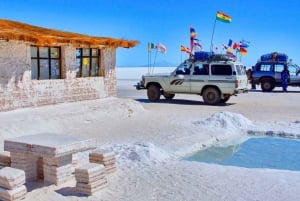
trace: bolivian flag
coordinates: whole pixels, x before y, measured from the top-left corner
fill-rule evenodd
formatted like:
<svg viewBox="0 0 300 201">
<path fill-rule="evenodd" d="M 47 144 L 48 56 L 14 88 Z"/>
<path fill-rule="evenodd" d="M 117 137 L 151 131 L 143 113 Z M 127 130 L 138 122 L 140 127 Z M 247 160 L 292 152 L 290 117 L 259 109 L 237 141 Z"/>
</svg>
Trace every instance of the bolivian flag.
<svg viewBox="0 0 300 201">
<path fill-rule="evenodd" d="M 216 19 L 223 22 L 228 23 L 232 22 L 231 21 L 231 17 L 229 15 L 222 13 L 218 11 L 217 12 Z"/>
</svg>

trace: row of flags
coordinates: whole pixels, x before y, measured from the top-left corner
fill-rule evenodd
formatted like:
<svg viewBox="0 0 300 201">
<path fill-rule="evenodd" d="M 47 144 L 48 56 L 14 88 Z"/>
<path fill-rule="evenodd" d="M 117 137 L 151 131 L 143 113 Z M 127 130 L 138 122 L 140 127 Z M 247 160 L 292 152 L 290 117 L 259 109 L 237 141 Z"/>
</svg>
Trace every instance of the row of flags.
<svg viewBox="0 0 300 201">
<path fill-rule="evenodd" d="M 246 55 L 248 51 L 246 50 L 249 46 L 250 42 L 248 41 L 243 40 L 238 42 L 233 42 L 230 38 L 229 41 L 227 45 L 222 44 L 223 48 L 221 49 L 225 50 L 227 55 L 232 57 L 236 57 L 237 54 L 244 55 Z M 197 37 L 197 33 L 195 29 L 191 24 L 190 27 L 190 47 L 186 47 L 183 45 L 180 46 L 180 50 L 190 55 L 192 55 L 194 51 L 204 51 L 204 49 L 200 42 L 201 42 Z M 167 51 L 167 49 L 165 45 L 161 43 L 157 43 L 155 46 L 155 44 L 150 42 L 149 44 L 148 42 L 148 53 L 151 61 L 151 53 L 153 49 L 156 49 L 156 52 L 160 52 L 165 54 Z M 215 22 L 218 21 L 226 23 L 231 23 L 232 18 L 228 15 L 219 11 L 217 11 L 216 15 Z M 214 50 L 218 50 L 217 46 Z M 211 51 L 213 51 L 212 48 L 211 46 Z M 213 34 L 212 36 L 212 41 L 213 39 Z M 213 32 L 214 34 L 214 30 L 213 28 Z M 215 24 L 214 27 L 215 29 Z"/>
<path fill-rule="evenodd" d="M 246 50 L 249 46 L 250 42 L 248 41 L 243 40 L 239 42 L 233 42 L 230 38 L 228 44 L 229 45 L 223 45 L 223 50 L 226 50 L 226 54 L 229 56 L 234 57 L 238 54 L 242 55 L 246 55 L 248 51 Z M 181 51 L 191 55 L 196 50 L 201 51 L 205 50 L 204 49 L 201 44 L 199 39 L 196 38 L 197 34 L 195 28 L 190 25 L 190 48 L 181 45 L 180 49 Z M 230 23 L 232 19 L 229 15 L 226 14 L 219 11 L 217 11 L 216 16 L 216 21 L 224 22 L 225 23 Z M 219 50 L 216 46 L 214 50 Z M 213 51 L 212 48 L 211 51 Z"/>
<path fill-rule="evenodd" d="M 153 48 L 154 49 L 155 49 L 160 52 L 165 54 L 167 51 L 167 49 L 165 45 L 161 43 L 159 43 L 156 45 L 153 44 L 155 43 L 148 43 L 148 52 L 151 52 Z"/>
</svg>

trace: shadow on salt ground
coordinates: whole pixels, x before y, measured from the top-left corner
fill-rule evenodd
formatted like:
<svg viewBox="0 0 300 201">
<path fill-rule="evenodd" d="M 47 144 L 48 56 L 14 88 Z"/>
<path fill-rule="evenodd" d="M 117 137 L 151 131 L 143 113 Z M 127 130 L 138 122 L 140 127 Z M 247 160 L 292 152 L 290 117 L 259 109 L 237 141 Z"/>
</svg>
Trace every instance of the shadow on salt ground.
<svg viewBox="0 0 300 201">
<path fill-rule="evenodd" d="M 170 100 L 162 99 L 157 102 L 152 102 L 147 99 L 133 99 L 135 100 L 142 103 L 157 103 L 170 104 L 187 105 L 195 105 L 212 106 L 223 106 L 221 107 L 234 105 L 237 103 L 221 103 L 214 105 L 209 105 L 204 103 L 203 101 L 199 100 L 200 101 L 192 100 L 180 99 L 176 99 Z"/>
<path fill-rule="evenodd" d="M 63 196 L 70 196 L 83 197 L 87 197 L 89 196 L 78 192 L 77 190 L 76 192 L 76 187 L 64 187 L 62 188 L 54 191 L 57 193 L 62 195 Z"/>
<path fill-rule="evenodd" d="M 252 93 L 258 93 L 256 92 L 263 93 L 300 93 L 300 91 L 292 90 L 287 90 L 287 92 L 284 92 L 280 90 L 274 90 L 270 92 L 264 92 L 260 89 L 256 89 L 254 90 L 250 90 L 247 92 Z"/>
<path fill-rule="evenodd" d="M 42 180 L 40 181 L 25 182 L 27 183 L 25 184 L 27 189 L 27 192 L 30 192 L 36 189 L 37 189 L 50 186 L 51 184 L 46 183 Z"/>
</svg>

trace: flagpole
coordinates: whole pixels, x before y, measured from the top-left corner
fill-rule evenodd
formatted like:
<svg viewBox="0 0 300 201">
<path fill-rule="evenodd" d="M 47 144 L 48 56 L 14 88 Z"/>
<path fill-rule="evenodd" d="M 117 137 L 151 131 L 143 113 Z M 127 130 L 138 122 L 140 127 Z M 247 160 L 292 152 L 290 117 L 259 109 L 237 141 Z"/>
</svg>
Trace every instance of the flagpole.
<svg viewBox="0 0 300 201">
<path fill-rule="evenodd" d="M 153 74 L 155 62 L 156 60 L 157 53 L 158 51 L 156 47 L 156 52 L 155 53 L 153 65 L 151 74 Z"/>
<path fill-rule="evenodd" d="M 211 40 L 211 45 L 210 50 L 212 53 L 213 47 L 213 40 L 215 28 L 216 22 L 217 21 L 216 18 L 214 24 L 213 28 Z"/>
</svg>

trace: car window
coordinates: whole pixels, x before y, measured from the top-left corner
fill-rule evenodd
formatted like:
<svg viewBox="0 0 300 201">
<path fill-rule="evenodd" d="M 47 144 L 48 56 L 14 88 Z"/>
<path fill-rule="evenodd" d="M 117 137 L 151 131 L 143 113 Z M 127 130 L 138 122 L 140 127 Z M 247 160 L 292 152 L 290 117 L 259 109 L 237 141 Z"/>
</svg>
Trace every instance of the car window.
<svg viewBox="0 0 300 201">
<path fill-rule="evenodd" d="M 237 75 L 245 75 L 246 74 L 245 67 L 241 65 L 236 65 L 236 69 Z"/>
<path fill-rule="evenodd" d="M 200 63 L 195 63 L 194 68 L 193 75 L 209 75 L 209 65 Z"/>
<path fill-rule="evenodd" d="M 272 65 L 270 64 L 260 64 L 260 66 L 258 66 L 257 70 L 260 71 L 273 71 Z"/>
<path fill-rule="evenodd" d="M 214 64 L 212 65 L 211 66 L 211 74 L 214 75 L 232 75 L 232 69 L 231 65 L 224 65 L 218 64 Z"/>
<path fill-rule="evenodd" d="M 275 72 L 282 72 L 284 68 L 284 65 L 282 64 L 275 64 L 274 66 Z"/>
<path fill-rule="evenodd" d="M 182 64 L 176 69 L 176 73 L 177 75 L 179 74 L 188 75 L 190 74 L 190 70 L 192 66 L 192 64 Z"/>
</svg>

